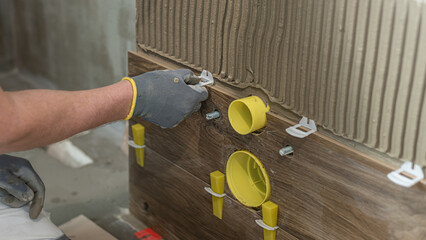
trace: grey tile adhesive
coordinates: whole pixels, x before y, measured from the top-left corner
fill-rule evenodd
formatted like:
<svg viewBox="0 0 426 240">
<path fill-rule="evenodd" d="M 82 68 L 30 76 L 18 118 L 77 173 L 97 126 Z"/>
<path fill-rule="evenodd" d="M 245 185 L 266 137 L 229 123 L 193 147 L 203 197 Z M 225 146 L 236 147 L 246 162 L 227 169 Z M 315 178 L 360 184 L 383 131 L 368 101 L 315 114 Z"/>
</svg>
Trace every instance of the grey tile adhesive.
<svg viewBox="0 0 426 240">
<path fill-rule="evenodd" d="M 176 0 L 139 0 L 137 41 L 140 48 L 148 49 L 159 55 L 182 63 L 196 69 L 207 69 L 222 81 L 239 88 L 254 87 L 262 90 L 269 95 L 270 100 L 299 115 L 314 119 L 317 124 L 339 136 L 349 139 L 403 161 L 415 160 L 417 164 L 426 166 L 426 0 L 292 0 L 248 1 L 240 0 L 230 1 L 220 0 L 198 1 Z"/>
</svg>

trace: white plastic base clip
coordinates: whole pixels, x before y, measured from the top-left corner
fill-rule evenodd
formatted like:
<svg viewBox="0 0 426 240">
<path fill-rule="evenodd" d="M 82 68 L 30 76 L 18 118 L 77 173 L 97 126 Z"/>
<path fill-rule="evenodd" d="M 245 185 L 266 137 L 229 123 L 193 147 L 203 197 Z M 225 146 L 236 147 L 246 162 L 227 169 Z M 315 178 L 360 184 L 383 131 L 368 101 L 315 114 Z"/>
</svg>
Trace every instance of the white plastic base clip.
<svg viewBox="0 0 426 240">
<path fill-rule="evenodd" d="M 199 75 L 200 81 L 198 84 L 195 85 L 198 86 L 212 85 L 214 84 L 214 80 L 212 75 L 213 74 L 205 70 L 203 70 L 200 76 Z"/>
<path fill-rule="evenodd" d="M 267 225 L 262 221 L 264 220 L 258 219 L 254 221 L 261 227 L 267 230 L 273 231 L 278 229 L 280 227 L 276 226 L 272 227 Z"/>
<path fill-rule="evenodd" d="M 293 126 L 286 129 L 286 132 L 291 135 L 298 138 L 304 138 L 313 133 L 317 131 L 317 129 L 315 123 L 312 119 L 309 119 L 309 124 L 308 122 L 308 118 L 304 117 L 303 116 L 299 123 Z M 303 127 L 309 129 L 309 131 L 303 131 L 298 129 L 299 127 Z"/>
<path fill-rule="evenodd" d="M 128 140 L 128 145 L 136 149 L 146 148 L 145 147 L 145 145 L 140 145 L 136 144 L 133 140 Z"/>
<path fill-rule="evenodd" d="M 215 192 L 209 187 L 205 187 L 204 189 L 209 193 L 214 196 L 217 197 L 222 198 L 226 196 L 226 195 L 225 193 L 221 194 L 219 194 Z"/>
<path fill-rule="evenodd" d="M 412 186 L 423 179 L 424 177 L 423 171 L 421 167 L 418 165 L 414 164 L 414 169 L 412 166 L 413 164 L 410 162 L 405 162 L 400 168 L 394 171 L 390 172 L 387 176 L 390 180 L 396 184 L 407 188 Z M 414 178 L 410 178 L 401 174 L 403 172 L 407 173 L 413 176 L 414 176 Z"/>
</svg>

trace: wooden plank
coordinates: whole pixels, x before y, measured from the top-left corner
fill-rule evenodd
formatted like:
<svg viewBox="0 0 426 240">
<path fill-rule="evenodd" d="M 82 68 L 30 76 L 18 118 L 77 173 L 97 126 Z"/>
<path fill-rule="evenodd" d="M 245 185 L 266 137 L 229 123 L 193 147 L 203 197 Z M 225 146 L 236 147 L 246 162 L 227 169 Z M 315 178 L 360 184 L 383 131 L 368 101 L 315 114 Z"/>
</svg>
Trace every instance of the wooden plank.
<svg viewBox="0 0 426 240">
<path fill-rule="evenodd" d="M 130 76 L 134 75 L 129 73 L 143 73 L 156 70 L 163 70 L 167 68 L 161 66 L 154 62 L 150 61 L 149 61 L 144 58 L 139 57 L 137 54 L 130 52 L 128 54 L 128 68 L 129 76 Z"/>
<path fill-rule="evenodd" d="M 386 174 L 392 170 L 390 166 L 345 146 L 317 133 L 305 139 L 300 139 L 289 136 L 285 131 L 292 123 L 280 116 L 269 112 L 267 126 L 260 134 L 240 135 L 233 130 L 227 119 L 227 106 L 236 98 L 220 87 L 209 87 L 210 98 L 204 103 L 200 111 L 174 129 L 163 129 L 136 118 L 147 127 L 146 144 L 165 158 L 204 182 L 208 182 L 208 173 L 217 170 L 225 172 L 226 161 L 231 153 L 238 149 L 246 149 L 258 156 L 268 171 L 272 188 L 271 200 L 279 205 L 279 227 L 291 234 L 302 239 L 314 238 L 319 239 L 426 239 L 426 188 L 424 181 L 408 189 L 395 185 L 387 179 Z M 290 144 L 295 151 L 293 157 L 281 157 L 278 153 L 279 149 Z M 210 121 L 204 120 L 205 113 L 218 109 L 222 114 L 222 118 Z M 136 75 L 143 72 L 131 71 L 128 75 Z M 226 186 L 225 191 L 229 196 L 233 195 Z M 146 165 L 151 164 L 148 159 Z"/>
<path fill-rule="evenodd" d="M 129 51 L 128 54 L 128 68 L 129 76 L 133 76 L 138 73 L 141 74 L 149 71 L 169 69 L 173 69 L 188 68 L 187 66 L 180 63 L 169 60 L 152 53 L 149 49 L 142 49 L 138 47 L 139 51 L 137 53 Z M 195 72 L 200 72 L 196 69 L 191 68 L 191 70 Z M 140 57 L 144 55 L 146 57 Z"/>
<path fill-rule="evenodd" d="M 253 210 L 247 209 L 228 196 L 224 198 L 224 209 L 223 220 L 219 219 L 212 214 L 211 196 L 204 189 L 207 184 L 150 149 L 146 149 L 146 157 L 151 163 L 143 168 L 136 164 L 134 151 L 130 151 L 130 190 L 131 194 L 130 201 L 130 209 L 132 213 L 155 230 L 166 239 L 240 239 L 245 240 L 263 238 L 263 229 L 256 225 L 255 220 L 260 216 Z M 276 232 L 278 239 L 297 239 L 280 229 Z"/>
</svg>

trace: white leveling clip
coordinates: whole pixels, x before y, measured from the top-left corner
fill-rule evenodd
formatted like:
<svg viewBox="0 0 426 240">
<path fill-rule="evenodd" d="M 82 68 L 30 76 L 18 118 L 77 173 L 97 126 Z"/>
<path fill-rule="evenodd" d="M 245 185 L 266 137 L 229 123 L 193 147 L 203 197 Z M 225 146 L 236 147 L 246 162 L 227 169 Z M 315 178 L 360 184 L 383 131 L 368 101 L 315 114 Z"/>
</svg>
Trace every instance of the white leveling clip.
<svg viewBox="0 0 426 240">
<path fill-rule="evenodd" d="M 298 138 L 304 138 L 313 133 L 317 131 L 317 129 L 314 120 L 310 119 L 308 124 L 308 118 L 304 117 L 303 116 L 299 123 L 293 126 L 286 129 L 286 132 L 291 135 Z M 303 131 L 297 128 L 302 127 L 309 129 L 309 131 Z"/>
<path fill-rule="evenodd" d="M 145 148 L 145 145 L 140 145 L 136 144 L 133 140 L 128 140 L 128 145 L 136 149 L 140 149 Z"/>
<path fill-rule="evenodd" d="M 198 86 L 212 85 L 214 84 L 214 80 L 211 72 L 209 72 L 205 70 L 204 69 L 199 77 L 200 81 L 198 84 L 195 85 Z"/>
<path fill-rule="evenodd" d="M 267 224 L 264 223 L 262 219 L 258 219 L 254 221 L 261 227 L 267 230 L 273 231 L 278 229 L 280 227 L 276 226 L 272 227 L 267 225 Z"/>
<path fill-rule="evenodd" d="M 216 197 L 222 198 L 226 196 L 226 195 L 225 193 L 221 194 L 219 194 L 215 192 L 209 187 L 204 187 L 205 190 L 210 194 Z"/>
<path fill-rule="evenodd" d="M 419 165 L 413 164 L 410 162 L 405 162 L 400 168 L 394 171 L 390 172 L 387 176 L 390 180 L 396 184 L 407 188 L 412 186 L 423 179 L 424 177 L 423 171 L 421 167 Z M 410 178 L 401 174 L 405 172 L 415 177 L 414 178 Z M 411 166 L 414 165 L 414 167 Z"/>
</svg>

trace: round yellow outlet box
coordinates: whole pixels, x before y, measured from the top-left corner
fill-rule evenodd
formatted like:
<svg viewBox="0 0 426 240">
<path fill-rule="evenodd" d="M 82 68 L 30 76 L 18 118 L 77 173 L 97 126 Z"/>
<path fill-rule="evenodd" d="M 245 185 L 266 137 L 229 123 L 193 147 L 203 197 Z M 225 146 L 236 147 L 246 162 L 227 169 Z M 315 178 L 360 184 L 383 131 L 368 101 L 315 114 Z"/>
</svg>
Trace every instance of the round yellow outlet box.
<svg viewBox="0 0 426 240">
<path fill-rule="evenodd" d="M 226 177 L 229 188 L 235 197 L 243 204 L 250 207 L 257 207 L 268 200 L 269 200 L 271 191 L 269 179 L 265 168 L 259 159 L 254 155 L 248 151 L 244 150 L 234 152 L 229 158 L 226 167 Z"/>
<path fill-rule="evenodd" d="M 252 132 L 262 128 L 266 126 L 266 114 L 269 110 L 269 105 L 265 104 L 262 99 L 256 96 L 252 96 L 248 97 L 235 100 L 229 105 L 228 112 L 228 117 L 231 124 L 235 131 L 236 131 L 240 134 L 245 135 Z"/>
</svg>

